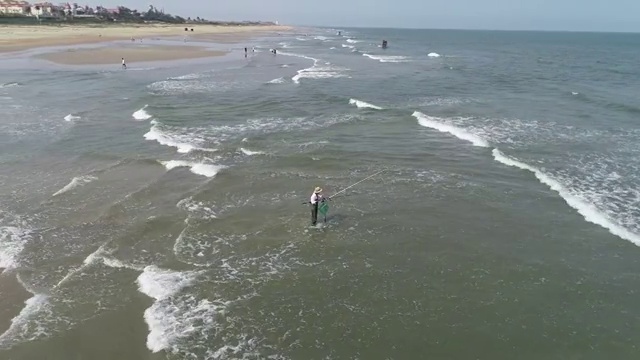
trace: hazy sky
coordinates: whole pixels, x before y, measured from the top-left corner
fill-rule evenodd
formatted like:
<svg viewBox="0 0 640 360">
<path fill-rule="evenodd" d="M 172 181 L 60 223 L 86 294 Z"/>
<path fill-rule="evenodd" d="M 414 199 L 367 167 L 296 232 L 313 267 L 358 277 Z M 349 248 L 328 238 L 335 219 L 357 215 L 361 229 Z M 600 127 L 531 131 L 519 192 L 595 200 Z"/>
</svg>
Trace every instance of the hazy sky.
<svg viewBox="0 0 640 360">
<path fill-rule="evenodd" d="M 199 16 L 209 19 L 230 20 L 277 20 L 283 24 L 346 27 L 390 27 L 488 29 L 606 31 L 640 31 L 640 0 L 430 0 L 220 0 L 216 1 L 198 0 L 93 0 L 105 6 L 120 4 L 134 8 L 145 9 L 151 4 L 173 14 L 192 17 Z"/>
</svg>

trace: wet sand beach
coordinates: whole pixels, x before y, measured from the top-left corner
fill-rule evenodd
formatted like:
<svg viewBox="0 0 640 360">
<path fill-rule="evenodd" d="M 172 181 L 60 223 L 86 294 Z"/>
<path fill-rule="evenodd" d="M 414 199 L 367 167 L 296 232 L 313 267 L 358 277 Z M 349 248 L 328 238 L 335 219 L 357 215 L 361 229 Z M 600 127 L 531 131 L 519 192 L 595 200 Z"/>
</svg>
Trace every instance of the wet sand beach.
<svg viewBox="0 0 640 360">
<path fill-rule="evenodd" d="M 127 63 L 147 61 L 166 61 L 184 59 L 190 59 L 208 57 L 224 56 L 227 52 L 223 51 L 212 51 L 201 47 L 189 46 L 124 46 L 115 46 L 84 49 L 68 49 L 64 51 L 54 52 L 38 55 L 37 58 L 48 60 L 58 64 L 75 65 L 118 64 L 124 57 Z"/>
<path fill-rule="evenodd" d="M 228 26 L 184 24 L 178 25 L 116 25 L 102 26 L 92 25 L 80 26 L 76 25 L 70 26 L 44 26 L 0 25 L 0 52 L 12 52 L 47 46 L 60 46 L 86 44 L 134 39 L 182 36 L 192 36 L 205 37 L 213 41 L 218 40 L 227 42 L 246 38 L 255 35 L 290 30 L 290 27 L 282 26 Z M 185 31 L 186 27 L 190 31 Z"/>
</svg>

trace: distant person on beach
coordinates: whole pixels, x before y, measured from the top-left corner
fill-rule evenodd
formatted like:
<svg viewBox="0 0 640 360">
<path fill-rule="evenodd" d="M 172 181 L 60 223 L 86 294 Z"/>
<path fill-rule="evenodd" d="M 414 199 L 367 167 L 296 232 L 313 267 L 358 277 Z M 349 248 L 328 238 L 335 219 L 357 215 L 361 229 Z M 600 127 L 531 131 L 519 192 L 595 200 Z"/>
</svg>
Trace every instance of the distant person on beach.
<svg viewBox="0 0 640 360">
<path fill-rule="evenodd" d="M 244 49 L 245 54 L 245 58 L 246 58 L 248 54 L 248 50 L 246 46 Z"/>
<path fill-rule="evenodd" d="M 127 68 L 126 63 L 124 58 L 122 58 L 122 68 L 125 69 Z"/>
</svg>

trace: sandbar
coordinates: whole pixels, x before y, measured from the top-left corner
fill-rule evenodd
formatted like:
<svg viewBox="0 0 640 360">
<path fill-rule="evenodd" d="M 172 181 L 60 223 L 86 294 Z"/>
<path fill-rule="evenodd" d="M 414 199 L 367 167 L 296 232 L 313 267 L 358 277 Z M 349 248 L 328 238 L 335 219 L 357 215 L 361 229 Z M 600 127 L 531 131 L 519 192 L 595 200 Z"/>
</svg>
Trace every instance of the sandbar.
<svg viewBox="0 0 640 360">
<path fill-rule="evenodd" d="M 191 59 L 209 57 L 215 57 L 224 55 L 228 52 L 222 51 L 213 51 L 205 48 L 193 46 L 170 46 L 139 45 L 135 46 L 114 46 L 94 48 L 76 49 L 70 49 L 62 51 L 47 53 L 36 56 L 36 58 L 44 59 L 58 64 L 69 65 L 96 65 L 109 64 L 120 65 L 123 57 L 128 65 L 135 62 L 158 61 L 167 61 L 185 59 Z"/>
</svg>

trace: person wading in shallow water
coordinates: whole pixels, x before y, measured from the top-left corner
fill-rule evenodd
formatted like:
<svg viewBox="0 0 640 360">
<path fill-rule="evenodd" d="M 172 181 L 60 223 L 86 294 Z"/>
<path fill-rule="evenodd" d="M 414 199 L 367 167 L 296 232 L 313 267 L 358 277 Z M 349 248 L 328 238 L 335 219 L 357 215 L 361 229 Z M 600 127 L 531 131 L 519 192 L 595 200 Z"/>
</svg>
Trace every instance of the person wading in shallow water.
<svg viewBox="0 0 640 360">
<path fill-rule="evenodd" d="M 322 191 L 323 191 L 320 187 L 316 187 L 310 199 L 311 213 L 311 220 L 312 226 L 315 226 L 317 223 L 318 208 L 319 204 L 325 200 L 323 194 L 322 196 Z"/>
<path fill-rule="evenodd" d="M 124 57 L 123 59 L 122 57 L 122 68 L 125 69 L 127 68 L 125 61 Z"/>
</svg>

